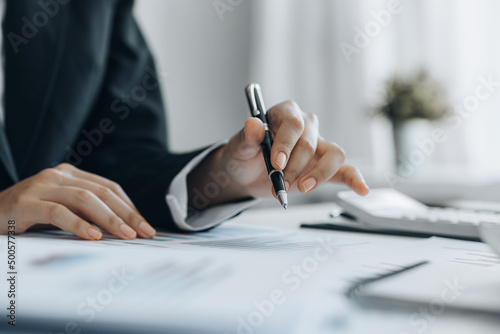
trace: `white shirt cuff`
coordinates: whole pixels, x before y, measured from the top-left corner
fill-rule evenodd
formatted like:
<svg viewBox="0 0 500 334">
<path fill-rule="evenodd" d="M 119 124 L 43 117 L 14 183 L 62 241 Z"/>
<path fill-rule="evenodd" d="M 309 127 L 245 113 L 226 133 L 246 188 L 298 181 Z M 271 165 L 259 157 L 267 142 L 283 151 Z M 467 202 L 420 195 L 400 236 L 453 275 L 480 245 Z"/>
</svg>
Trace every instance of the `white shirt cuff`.
<svg viewBox="0 0 500 334">
<path fill-rule="evenodd" d="M 188 202 L 187 175 L 210 153 L 219 147 L 227 143 L 228 139 L 217 143 L 208 148 L 191 160 L 175 177 L 172 181 L 166 195 L 166 202 L 170 209 L 174 221 L 178 228 L 185 231 L 198 231 L 208 229 L 225 221 L 257 203 L 261 199 L 254 199 L 221 205 L 215 206 L 199 211 L 192 211 L 188 212 Z"/>
</svg>

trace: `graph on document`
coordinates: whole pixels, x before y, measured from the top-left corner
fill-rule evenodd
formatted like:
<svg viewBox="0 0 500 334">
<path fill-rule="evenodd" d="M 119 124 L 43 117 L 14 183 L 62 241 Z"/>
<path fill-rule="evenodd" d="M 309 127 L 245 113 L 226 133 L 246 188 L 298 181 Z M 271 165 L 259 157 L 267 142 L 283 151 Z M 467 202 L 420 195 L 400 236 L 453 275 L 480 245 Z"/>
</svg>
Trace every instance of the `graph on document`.
<svg viewBox="0 0 500 334">
<path fill-rule="evenodd" d="M 469 248 L 451 247 L 444 247 L 443 249 L 452 251 L 456 253 L 460 253 L 460 255 L 456 256 L 452 259 L 447 260 L 450 262 L 465 264 L 482 267 L 492 267 L 500 265 L 500 259 L 494 252 L 489 250 Z"/>
</svg>

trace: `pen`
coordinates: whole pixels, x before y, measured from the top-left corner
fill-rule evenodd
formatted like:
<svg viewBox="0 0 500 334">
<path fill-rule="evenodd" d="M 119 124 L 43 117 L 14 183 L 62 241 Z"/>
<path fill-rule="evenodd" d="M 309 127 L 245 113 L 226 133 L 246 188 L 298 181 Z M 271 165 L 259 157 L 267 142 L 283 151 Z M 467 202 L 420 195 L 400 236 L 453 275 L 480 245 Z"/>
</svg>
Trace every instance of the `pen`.
<svg viewBox="0 0 500 334">
<path fill-rule="evenodd" d="M 283 208 L 287 209 L 288 204 L 286 191 L 283 178 L 283 171 L 279 171 L 273 168 L 271 161 L 271 149 L 273 142 L 273 137 L 268 125 L 267 115 L 262 96 L 260 87 L 257 83 L 252 83 L 247 86 L 245 90 L 250 109 L 251 116 L 259 119 L 263 122 L 265 129 L 265 136 L 261 144 L 261 147 L 269 177 L 272 183 L 278 199 Z"/>
</svg>

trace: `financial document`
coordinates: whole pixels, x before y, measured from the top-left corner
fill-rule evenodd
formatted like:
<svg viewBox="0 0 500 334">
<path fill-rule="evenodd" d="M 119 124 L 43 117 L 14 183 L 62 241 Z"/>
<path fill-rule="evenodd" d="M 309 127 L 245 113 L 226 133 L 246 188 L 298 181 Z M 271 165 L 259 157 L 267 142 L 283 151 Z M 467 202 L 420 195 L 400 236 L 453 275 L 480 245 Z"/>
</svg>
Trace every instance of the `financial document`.
<svg viewBox="0 0 500 334">
<path fill-rule="evenodd" d="M 417 304 L 422 305 L 435 303 L 435 308 L 468 310 L 500 314 L 500 257 L 487 245 L 482 243 L 454 240 L 435 237 L 415 244 L 407 249 L 405 256 L 421 257 L 429 262 L 415 268 L 369 284 L 362 288 L 358 296 L 359 298 L 373 302 L 380 301 L 403 304 Z"/>
<path fill-rule="evenodd" d="M 246 224 L 228 224 L 207 232 L 187 234 L 161 232 L 153 239 L 120 240 L 106 234 L 102 241 L 83 241 L 63 231 L 30 232 L 16 237 L 18 259 L 16 285 L 17 322 L 21 325 L 46 326 L 55 333 L 64 332 L 66 326 L 92 332 L 100 328 L 117 328 L 117 332 L 164 332 L 165 328 L 182 329 L 189 333 L 204 332 L 237 332 L 240 327 L 251 326 L 248 319 L 261 307 L 268 311 L 272 308 L 273 317 L 266 318 L 265 326 L 258 326 L 259 330 L 273 332 L 274 328 L 293 324 L 295 309 L 300 309 L 301 305 L 290 301 L 295 291 L 303 288 L 319 267 L 334 263 L 342 251 L 366 245 L 367 241 L 359 238 L 313 232 L 257 227 Z M 6 259 L 7 236 L 0 236 L 0 254 Z M 7 291 L 7 281 L 1 280 L 0 291 Z M 5 310 L 7 306 L 3 300 L 1 308 Z M 5 329 L 5 323 L 0 323 L 0 328 Z"/>
<path fill-rule="evenodd" d="M 441 239 L 427 239 L 387 238 L 328 231 L 277 229 L 238 223 L 229 223 L 207 232 L 190 234 L 161 233 L 154 239 L 119 240 L 108 235 L 101 241 L 84 241 L 62 231 L 35 232 L 16 236 L 18 263 L 16 284 L 17 330 L 24 327 L 44 328 L 46 334 L 76 331 L 95 333 L 112 330 L 118 333 L 164 333 L 168 330 L 179 333 L 329 333 L 333 331 L 343 333 L 375 332 L 374 328 L 396 333 L 408 327 L 408 315 L 389 313 L 391 321 L 384 321 L 384 327 L 372 323 L 387 318 L 387 314 L 377 317 L 379 310 L 363 311 L 344 293 L 352 284 L 368 277 L 389 272 L 422 260 L 431 259 L 469 268 L 480 268 L 495 271 L 500 267 L 499 261 L 484 244 Z M 7 238 L 0 235 L 0 257 L 7 260 Z M 8 283 L 4 278 L 0 283 L 0 292 L 8 291 Z M 0 299 L 0 309 L 7 310 L 7 300 Z M 0 328 L 2 333 L 9 328 L 2 322 Z"/>
<path fill-rule="evenodd" d="M 470 332 L 497 333 L 500 326 L 500 320 L 498 316 L 500 292 L 500 259 L 490 247 L 483 243 L 434 237 L 401 244 L 391 244 L 383 245 L 376 243 L 364 247 L 354 248 L 347 254 L 343 254 L 343 259 L 347 261 L 339 266 L 325 268 L 315 290 L 317 296 L 309 298 L 319 301 L 303 311 L 296 332 L 335 333 L 465 333 Z M 362 287 L 354 294 L 346 295 L 353 286 L 370 279 L 393 273 L 422 261 L 430 261 L 427 264 Z M 450 303 L 441 302 L 441 296 L 444 292 L 447 301 L 454 300 Z M 326 293 L 337 298 L 321 298 Z M 380 323 L 379 319 L 385 319 L 384 324 Z"/>
</svg>

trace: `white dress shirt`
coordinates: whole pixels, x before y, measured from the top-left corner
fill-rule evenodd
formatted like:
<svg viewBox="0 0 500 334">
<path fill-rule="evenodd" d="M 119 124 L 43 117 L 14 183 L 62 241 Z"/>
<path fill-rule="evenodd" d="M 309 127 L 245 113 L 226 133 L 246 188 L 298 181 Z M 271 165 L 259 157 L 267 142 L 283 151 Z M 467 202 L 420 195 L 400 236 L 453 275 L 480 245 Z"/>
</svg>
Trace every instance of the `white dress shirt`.
<svg viewBox="0 0 500 334">
<path fill-rule="evenodd" d="M 175 223 L 181 230 L 190 231 L 199 231 L 216 225 L 232 217 L 240 212 L 257 203 L 259 199 L 248 200 L 246 201 L 220 205 L 209 208 L 196 212 L 188 211 L 188 203 L 187 176 L 191 170 L 193 170 L 202 159 L 215 149 L 226 143 L 226 141 L 215 144 L 205 150 L 190 161 L 176 176 L 171 183 L 168 191 L 166 195 L 166 200 L 172 214 Z"/>
<path fill-rule="evenodd" d="M 181 230 L 190 231 L 198 231 L 212 227 L 228 219 L 256 203 L 257 199 L 234 203 L 216 206 L 196 212 L 192 211 L 188 212 L 188 203 L 187 176 L 205 156 L 218 147 L 226 143 L 224 141 L 213 145 L 191 160 L 176 176 L 171 183 L 169 189 L 166 190 L 166 195 L 165 199 L 171 211 L 175 223 Z M 2 34 L 0 32 L 0 53 L 1 57 L 0 76 L 0 126 L 5 126 L 4 121 L 4 105 L 3 101 L 4 91 L 4 58 Z M 5 11 L 6 0 L 0 0 L 0 16 L 2 22 Z"/>
</svg>

